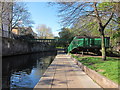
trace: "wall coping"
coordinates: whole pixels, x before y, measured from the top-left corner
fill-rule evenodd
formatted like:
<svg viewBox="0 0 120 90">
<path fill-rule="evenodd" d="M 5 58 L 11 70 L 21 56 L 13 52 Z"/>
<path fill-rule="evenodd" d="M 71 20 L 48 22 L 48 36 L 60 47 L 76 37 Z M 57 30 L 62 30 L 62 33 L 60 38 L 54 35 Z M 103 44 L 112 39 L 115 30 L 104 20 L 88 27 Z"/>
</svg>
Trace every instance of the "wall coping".
<svg viewBox="0 0 120 90">
<path fill-rule="evenodd" d="M 115 88 L 119 90 L 120 89 L 120 85 L 119 85 L 111 80 L 110 80 L 104 76 L 99 74 L 99 73 L 91 69 L 84 65 L 80 62 L 74 58 L 69 54 L 68 54 L 71 58 L 83 71 L 91 78 L 98 84 L 103 88 Z"/>
</svg>

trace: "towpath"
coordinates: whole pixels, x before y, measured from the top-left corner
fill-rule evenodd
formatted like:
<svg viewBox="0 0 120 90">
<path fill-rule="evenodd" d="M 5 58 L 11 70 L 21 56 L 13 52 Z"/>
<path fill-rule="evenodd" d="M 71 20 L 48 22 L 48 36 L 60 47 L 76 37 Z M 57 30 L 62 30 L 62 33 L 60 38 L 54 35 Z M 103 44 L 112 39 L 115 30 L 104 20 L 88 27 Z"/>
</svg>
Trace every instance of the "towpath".
<svg viewBox="0 0 120 90">
<path fill-rule="evenodd" d="M 58 53 L 56 57 L 52 63 L 51 64 L 46 71 L 43 76 L 34 88 L 47 88 L 45 89 L 49 90 L 47 89 L 52 90 L 52 88 L 63 88 L 67 90 L 71 89 L 72 88 L 91 88 L 91 89 L 92 90 L 92 88 L 97 88 L 101 88 L 100 90 L 102 90 L 102 88 L 89 77 L 89 76 L 84 73 L 74 62 L 70 57 L 69 55 L 65 54 L 61 51 L 58 51 Z"/>
</svg>

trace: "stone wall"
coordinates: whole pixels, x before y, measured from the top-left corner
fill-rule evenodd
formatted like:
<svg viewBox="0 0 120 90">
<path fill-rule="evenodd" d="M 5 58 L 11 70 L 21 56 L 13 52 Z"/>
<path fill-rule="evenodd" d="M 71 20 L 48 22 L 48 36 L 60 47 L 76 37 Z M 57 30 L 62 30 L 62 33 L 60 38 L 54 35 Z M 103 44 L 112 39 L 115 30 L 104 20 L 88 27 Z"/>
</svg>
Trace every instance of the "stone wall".
<svg viewBox="0 0 120 90">
<path fill-rule="evenodd" d="M 101 75 L 95 71 L 82 64 L 81 62 L 80 62 L 74 58 L 70 55 L 71 59 L 73 59 L 73 60 L 88 76 L 91 77 L 97 84 L 99 84 L 102 88 L 106 88 L 105 90 L 119 90 L 118 88 L 119 88 L 119 85 L 118 84 L 110 80 L 110 79 L 107 78 L 105 76 Z M 92 89 L 91 89 L 92 90 Z M 104 90 L 104 89 L 103 90 Z"/>
<path fill-rule="evenodd" d="M 55 47 L 54 47 L 49 44 L 45 42 L 30 42 L 21 40 L 17 40 L 6 38 L 2 38 L 2 56 L 8 56 L 22 54 L 32 53 L 36 52 L 47 51 L 52 51 L 56 50 Z"/>
</svg>

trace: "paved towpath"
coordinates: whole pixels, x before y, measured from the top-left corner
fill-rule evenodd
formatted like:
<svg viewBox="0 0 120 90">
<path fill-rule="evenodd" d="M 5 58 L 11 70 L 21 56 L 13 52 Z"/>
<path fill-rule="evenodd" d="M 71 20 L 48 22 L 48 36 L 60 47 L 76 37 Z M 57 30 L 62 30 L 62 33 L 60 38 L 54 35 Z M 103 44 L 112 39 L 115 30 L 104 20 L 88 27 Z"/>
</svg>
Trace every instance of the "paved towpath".
<svg viewBox="0 0 120 90">
<path fill-rule="evenodd" d="M 65 55 L 67 54 L 62 54 L 58 52 L 58 54 L 54 60 L 51 64 L 46 71 L 43 76 L 38 83 L 34 88 L 46 88 L 50 90 L 53 88 L 63 88 L 67 90 L 71 88 L 102 88 L 97 84 L 87 75 L 78 67 L 70 57 L 71 56 Z"/>
</svg>

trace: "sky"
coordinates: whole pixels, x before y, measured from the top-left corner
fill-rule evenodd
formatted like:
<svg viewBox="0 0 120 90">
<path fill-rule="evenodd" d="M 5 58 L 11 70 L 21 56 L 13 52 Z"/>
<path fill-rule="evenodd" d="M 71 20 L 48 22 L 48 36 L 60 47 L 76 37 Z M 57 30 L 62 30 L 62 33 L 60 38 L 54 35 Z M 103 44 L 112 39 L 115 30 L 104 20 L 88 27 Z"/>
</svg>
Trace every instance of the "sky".
<svg viewBox="0 0 120 90">
<path fill-rule="evenodd" d="M 31 14 L 31 16 L 32 20 L 36 23 L 33 25 L 33 31 L 37 32 L 35 31 L 37 26 L 38 25 L 45 24 L 46 26 L 51 28 L 54 35 L 54 36 L 58 36 L 58 32 L 59 32 L 61 27 L 59 23 L 60 18 L 56 15 L 58 15 L 57 8 L 54 6 L 49 6 L 47 2 L 26 2 L 28 9 Z"/>
</svg>

